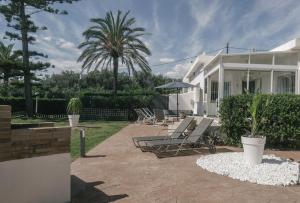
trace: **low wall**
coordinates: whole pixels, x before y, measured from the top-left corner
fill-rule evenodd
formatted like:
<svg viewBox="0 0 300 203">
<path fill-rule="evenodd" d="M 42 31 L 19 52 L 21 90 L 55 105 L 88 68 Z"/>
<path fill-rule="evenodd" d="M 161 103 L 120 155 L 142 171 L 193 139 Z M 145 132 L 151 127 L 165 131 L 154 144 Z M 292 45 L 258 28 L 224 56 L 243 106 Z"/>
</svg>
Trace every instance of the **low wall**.
<svg viewBox="0 0 300 203">
<path fill-rule="evenodd" d="M 178 102 L 179 106 L 178 109 L 181 110 L 186 110 L 193 111 L 194 107 L 194 93 L 193 91 L 185 93 L 179 94 L 178 95 Z M 177 108 L 177 95 L 175 94 L 170 94 L 169 97 L 169 109 L 172 110 L 176 110 Z"/>
<path fill-rule="evenodd" d="M 51 127 L 54 123 L 30 124 L 25 124 L 11 125 L 11 110 L 10 106 L 0 106 L 0 192 L 1 202 L 18 203 L 22 202 L 35 203 L 61 203 L 70 201 L 70 165 L 71 161 L 70 154 L 70 143 L 71 127 Z"/>
<path fill-rule="evenodd" d="M 11 149 L 10 153 L 11 157 L 8 159 L 17 159 L 26 158 L 56 154 L 65 153 L 69 153 L 70 149 L 70 139 L 71 129 L 68 127 L 46 127 L 42 128 L 34 128 L 20 129 L 12 130 L 11 139 Z"/>
<path fill-rule="evenodd" d="M 3 161 L 11 159 L 11 117 L 11 107 L 9 106 L 0 106 L 0 161 Z"/>
</svg>

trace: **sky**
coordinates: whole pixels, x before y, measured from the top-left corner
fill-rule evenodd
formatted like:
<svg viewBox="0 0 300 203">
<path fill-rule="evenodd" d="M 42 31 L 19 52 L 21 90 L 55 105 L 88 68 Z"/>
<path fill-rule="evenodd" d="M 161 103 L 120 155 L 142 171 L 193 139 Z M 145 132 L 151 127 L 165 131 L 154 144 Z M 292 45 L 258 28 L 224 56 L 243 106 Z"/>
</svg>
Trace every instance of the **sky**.
<svg viewBox="0 0 300 203">
<path fill-rule="evenodd" d="M 46 25 L 48 30 L 36 33 L 37 41 L 30 48 L 48 54 L 48 61 L 56 67 L 48 70 L 48 74 L 57 73 L 66 70 L 71 70 L 77 72 L 81 71 L 81 64 L 76 62 L 81 52 L 77 47 L 83 40 L 82 33 L 92 24 L 88 21 L 92 18 L 99 18 L 104 17 L 107 11 L 131 11 L 130 16 L 137 18 L 136 26 L 144 27 L 149 35 L 142 38 L 153 54 L 148 59 L 153 73 L 175 78 L 182 78 L 191 65 L 193 58 L 177 63 L 156 66 L 157 64 L 168 63 L 181 59 L 198 55 L 202 53 L 213 54 L 211 51 L 222 48 L 228 41 L 230 46 L 235 47 L 263 50 L 268 50 L 294 38 L 300 37 L 300 0 L 294 0 L 182 0 L 83 0 L 70 4 L 59 5 L 55 6 L 68 11 L 69 15 L 56 15 L 44 13 L 35 14 L 34 19 L 37 25 Z M 2 38 L 7 28 L 4 18 L 0 15 L 0 37 Z M 17 47 L 21 42 L 15 42 Z"/>
</svg>

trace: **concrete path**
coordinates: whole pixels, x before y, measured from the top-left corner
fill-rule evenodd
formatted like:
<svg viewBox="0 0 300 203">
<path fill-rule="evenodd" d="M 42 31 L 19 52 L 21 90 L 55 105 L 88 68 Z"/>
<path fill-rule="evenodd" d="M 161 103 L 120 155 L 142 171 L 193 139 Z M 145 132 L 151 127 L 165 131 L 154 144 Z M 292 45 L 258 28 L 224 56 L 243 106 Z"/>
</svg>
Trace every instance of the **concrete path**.
<svg viewBox="0 0 300 203">
<path fill-rule="evenodd" d="M 76 203 L 126 202 L 138 203 L 155 202 L 163 203 L 174 202 L 182 203 L 197 202 L 270 202 L 300 202 L 300 186 L 282 187 L 276 186 L 264 186 L 236 180 L 205 171 L 196 165 L 196 159 L 202 155 L 198 155 L 158 159 L 153 153 L 143 153 L 132 144 L 131 138 L 135 136 L 156 134 L 160 131 L 160 127 L 142 125 L 134 124 L 130 124 L 119 132 L 91 150 L 88 158 L 80 158 L 73 162 L 71 166 L 71 172 L 73 175 L 73 186 L 80 189 L 85 187 L 85 191 L 73 198 L 72 202 Z M 300 159 L 300 152 L 287 153 L 285 152 L 284 156 L 291 156 L 295 159 Z"/>
</svg>

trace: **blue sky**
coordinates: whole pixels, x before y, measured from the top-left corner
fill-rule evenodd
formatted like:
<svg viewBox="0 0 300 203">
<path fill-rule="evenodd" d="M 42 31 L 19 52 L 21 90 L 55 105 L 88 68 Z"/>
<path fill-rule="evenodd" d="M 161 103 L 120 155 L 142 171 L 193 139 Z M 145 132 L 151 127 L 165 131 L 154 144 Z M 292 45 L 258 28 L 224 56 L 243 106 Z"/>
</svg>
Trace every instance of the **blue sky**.
<svg viewBox="0 0 300 203">
<path fill-rule="evenodd" d="M 237 47 L 263 49 L 270 49 L 293 38 L 300 37 L 300 0 L 264 0 L 258 1 L 248 0 L 130 0 L 83 0 L 72 5 L 68 4 L 61 6 L 70 13 L 66 16 L 47 14 L 36 14 L 34 18 L 38 25 L 48 25 L 48 30 L 37 33 L 37 42 L 32 48 L 42 51 L 49 56 L 48 60 L 57 67 L 48 71 L 50 73 L 66 70 L 80 71 L 80 64 L 75 62 L 81 51 L 77 49 L 78 44 L 83 41 L 82 32 L 90 26 L 89 18 L 103 17 L 107 11 L 111 10 L 115 12 L 119 9 L 125 12 L 131 9 L 131 15 L 137 19 L 137 25 L 146 28 L 147 32 L 152 33 L 143 39 L 151 50 L 152 56 L 148 58 L 150 65 L 158 64 L 172 61 L 223 47 L 229 42 L 231 46 Z M 171 77 L 182 77 L 191 64 L 191 59 L 177 64 L 152 67 L 153 72 L 164 74 Z M 1 15 L 0 20 L 0 36 L 6 31 L 4 19 Z"/>
</svg>

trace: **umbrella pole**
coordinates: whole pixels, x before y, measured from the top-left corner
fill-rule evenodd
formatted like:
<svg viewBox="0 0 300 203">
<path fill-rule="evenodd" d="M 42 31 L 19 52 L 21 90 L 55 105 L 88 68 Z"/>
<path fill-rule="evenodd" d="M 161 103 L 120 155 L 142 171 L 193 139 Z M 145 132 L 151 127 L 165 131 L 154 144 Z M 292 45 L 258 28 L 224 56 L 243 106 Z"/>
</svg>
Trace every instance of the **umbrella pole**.
<svg viewBox="0 0 300 203">
<path fill-rule="evenodd" d="M 179 114 L 178 105 L 179 107 L 178 98 L 179 88 L 177 88 L 177 120 L 179 120 Z"/>
</svg>

